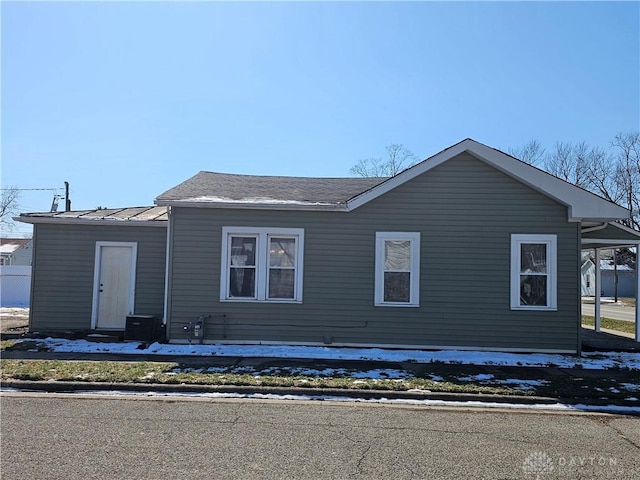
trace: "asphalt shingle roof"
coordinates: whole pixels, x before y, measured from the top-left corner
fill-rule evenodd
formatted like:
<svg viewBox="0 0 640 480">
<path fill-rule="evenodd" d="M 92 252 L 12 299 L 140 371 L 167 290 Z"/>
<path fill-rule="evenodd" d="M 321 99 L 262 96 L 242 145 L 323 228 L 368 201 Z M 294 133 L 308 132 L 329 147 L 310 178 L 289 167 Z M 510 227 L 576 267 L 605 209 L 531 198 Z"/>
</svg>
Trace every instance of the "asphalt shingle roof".
<svg viewBox="0 0 640 480">
<path fill-rule="evenodd" d="M 228 174 L 202 171 L 191 178 L 163 193 L 156 198 L 158 204 L 177 202 L 230 203 L 247 204 L 293 204 L 327 206 L 344 204 L 349 199 L 370 189 L 386 180 L 380 177 L 372 178 L 319 178 L 272 176 L 261 176 Z"/>
</svg>

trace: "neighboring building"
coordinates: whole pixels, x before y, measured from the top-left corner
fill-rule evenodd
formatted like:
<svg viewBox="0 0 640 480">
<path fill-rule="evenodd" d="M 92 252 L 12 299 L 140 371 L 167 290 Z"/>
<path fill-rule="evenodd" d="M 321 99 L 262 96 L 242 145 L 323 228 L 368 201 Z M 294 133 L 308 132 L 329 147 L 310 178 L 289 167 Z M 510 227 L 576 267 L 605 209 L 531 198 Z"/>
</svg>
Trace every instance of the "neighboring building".
<svg viewBox="0 0 640 480">
<path fill-rule="evenodd" d="M 615 241 L 639 244 L 640 234 L 611 221 L 628 218 L 630 211 L 469 138 L 391 178 L 304 178 L 252 176 L 202 172 L 156 198 L 157 207 L 21 215 L 18 220 L 34 224 L 35 246 L 31 330 L 123 330 L 127 313 L 164 315 L 168 341 L 187 343 L 193 320 L 204 315 L 204 342 L 474 349 L 517 351 L 575 352 L 580 351 L 579 251 Z"/>
<path fill-rule="evenodd" d="M 0 265 L 23 265 L 27 266 L 31 265 L 33 247 L 33 243 L 32 239 L 26 238 L 0 238 Z"/>
<path fill-rule="evenodd" d="M 611 260 L 600 260 L 601 285 L 600 290 L 603 297 L 614 297 L 616 294 L 615 286 L 616 278 L 618 283 L 617 296 L 622 297 L 635 298 L 637 285 L 635 271 L 627 265 L 620 265 L 614 266 Z M 595 296 L 595 265 L 589 257 L 583 262 L 582 269 L 582 296 Z"/>
<path fill-rule="evenodd" d="M 595 296 L 595 265 L 591 259 L 587 258 L 585 261 L 583 258 L 583 262 L 581 268 L 581 296 Z"/>
</svg>

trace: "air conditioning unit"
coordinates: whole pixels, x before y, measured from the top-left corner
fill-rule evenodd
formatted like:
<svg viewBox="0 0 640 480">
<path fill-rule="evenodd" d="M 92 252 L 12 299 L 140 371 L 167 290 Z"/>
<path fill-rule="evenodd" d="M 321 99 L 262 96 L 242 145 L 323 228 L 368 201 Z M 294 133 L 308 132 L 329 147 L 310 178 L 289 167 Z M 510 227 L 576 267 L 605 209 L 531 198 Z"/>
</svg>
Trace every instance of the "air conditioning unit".
<svg viewBox="0 0 640 480">
<path fill-rule="evenodd" d="M 128 315 L 126 318 L 126 323 L 124 335 L 124 340 L 153 342 L 160 339 L 162 331 L 160 318 L 152 315 Z"/>
</svg>

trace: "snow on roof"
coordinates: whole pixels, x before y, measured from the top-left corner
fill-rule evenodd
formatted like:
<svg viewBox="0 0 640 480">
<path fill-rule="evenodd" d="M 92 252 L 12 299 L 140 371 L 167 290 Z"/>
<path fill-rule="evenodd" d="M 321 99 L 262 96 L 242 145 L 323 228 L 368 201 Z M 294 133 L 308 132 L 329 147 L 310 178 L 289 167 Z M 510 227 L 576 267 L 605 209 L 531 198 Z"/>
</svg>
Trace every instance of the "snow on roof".
<svg viewBox="0 0 640 480">
<path fill-rule="evenodd" d="M 265 206 L 285 206 L 303 208 L 334 208 L 345 205 L 349 199 L 366 191 L 386 180 L 386 177 L 366 178 L 359 177 L 339 178 L 322 178 L 245 175 L 203 171 L 156 197 L 156 204 L 191 203 L 222 205 L 243 205 L 256 207 Z"/>
<path fill-rule="evenodd" d="M 11 254 L 32 240 L 28 238 L 0 238 L 0 254 L 7 255 Z"/>
<path fill-rule="evenodd" d="M 617 265 L 617 268 L 612 262 L 612 260 L 601 260 L 600 262 L 600 266 L 601 270 L 612 270 L 616 269 L 619 271 L 633 271 L 633 270 L 630 266 L 626 265 Z"/>
</svg>

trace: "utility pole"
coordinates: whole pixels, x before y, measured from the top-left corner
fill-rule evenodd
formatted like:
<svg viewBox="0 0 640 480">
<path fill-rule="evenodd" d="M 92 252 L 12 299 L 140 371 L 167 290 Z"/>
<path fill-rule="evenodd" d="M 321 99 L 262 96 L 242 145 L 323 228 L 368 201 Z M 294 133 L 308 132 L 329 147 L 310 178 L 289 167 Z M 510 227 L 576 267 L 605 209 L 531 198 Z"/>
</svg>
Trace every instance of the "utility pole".
<svg viewBox="0 0 640 480">
<path fill-rule="evenodd" d="M 65 211 L 67 211 L 67 212 L 71 210 L 71 201 L 69 197 L 69 183 L 70 182 L 66 181 L 64 182 L 65 186 Z"/>
</svg>

